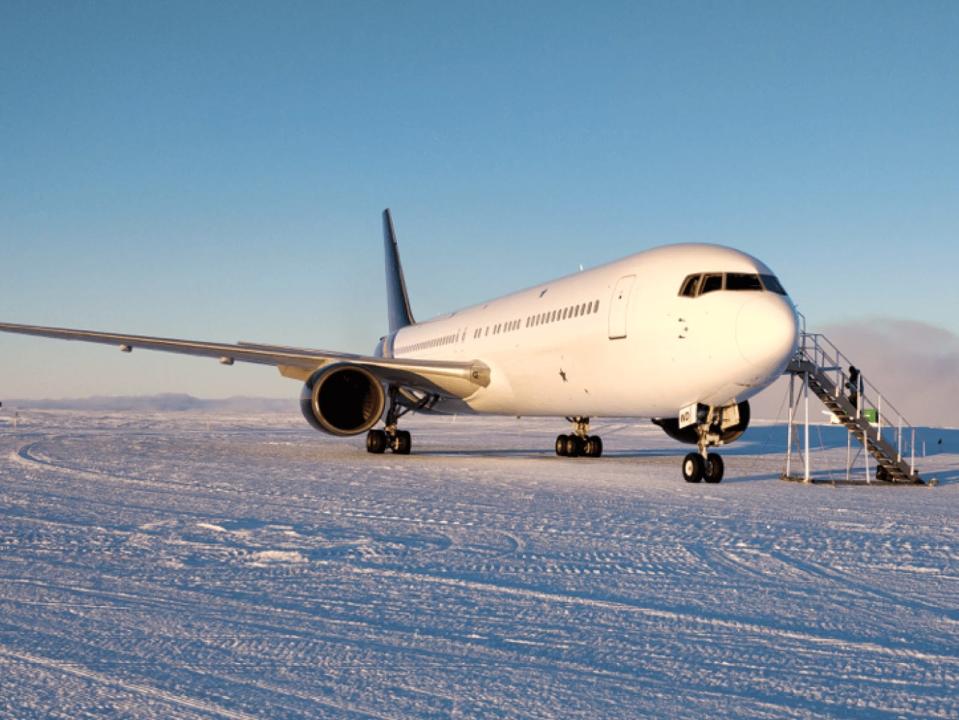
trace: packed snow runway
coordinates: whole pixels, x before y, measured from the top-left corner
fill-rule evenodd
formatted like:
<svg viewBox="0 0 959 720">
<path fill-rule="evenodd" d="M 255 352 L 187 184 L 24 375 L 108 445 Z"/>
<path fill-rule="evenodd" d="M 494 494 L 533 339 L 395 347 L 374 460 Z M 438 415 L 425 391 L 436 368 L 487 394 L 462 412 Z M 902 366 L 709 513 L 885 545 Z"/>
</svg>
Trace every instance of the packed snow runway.
<svg viewBox="0 0 959 720">
<path fill-rule="evenodd" d="M 555 458 L 552 440 L 567 424 L 544 420 L 415 418 L 404 426 L 413 432 L 413 456 L 369 456 L 358 440 L 336 440 L 309 430 L 293 406 L 290 413 L 240 417 L 184 413 L 150 415 L 26 411 L 15 431 L 7 415 L 0 424 L 0 717 L 5 718 L 815 718 L 959 718 L 959 432 L 929 430 L 922 471 L 942 484 L 935 488 L 805 486 L 782 482 L 784 427 L 758 426 L 725 452 L 727 476 L 722 485 L 686 485 L 678 472 L 684 449 L 648 423 L 596 422 L 608 453 L 602 460 Z M 813 434 L 827 449 L 816 458 L 816 473 L 841 475 L 847 447 L 841 429 L 825 428 Z"/>
</svg>

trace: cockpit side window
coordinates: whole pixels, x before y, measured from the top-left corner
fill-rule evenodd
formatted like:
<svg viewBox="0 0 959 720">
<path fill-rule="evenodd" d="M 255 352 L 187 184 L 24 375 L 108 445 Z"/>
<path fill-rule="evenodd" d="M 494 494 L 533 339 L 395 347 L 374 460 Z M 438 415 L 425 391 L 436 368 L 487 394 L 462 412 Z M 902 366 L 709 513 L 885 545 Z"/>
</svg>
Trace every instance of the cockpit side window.
<svg viewBox="0 0 959 720">
<path fill-rule="evenodd" d="M 768 274 L 760 275 L 764 288 L 771 292 L 782 295 L 787 295 L 786 291 L 775 276 Z"/>
<path fill-rule="evenodd" d="M 760 281 L 759 276 L 755 274 L 737 273 L 727 273 L 726 278 L 725 289 L 735 291 L 762 291 L 763 287 Z"/>
<path fill-rule="evenodd" d="M 682 285 L 680 292 L 680 296 L 693 298 L 697 296 L 701 276 L 698 274 L 687 276 Z"/>
<path fill-rule="evenodd" d="M 723 274 L 708 274 L 704 276 L 700 294 L 704 294 L 715 291 L 722 290 L 723 286 Z"/>
</svg>

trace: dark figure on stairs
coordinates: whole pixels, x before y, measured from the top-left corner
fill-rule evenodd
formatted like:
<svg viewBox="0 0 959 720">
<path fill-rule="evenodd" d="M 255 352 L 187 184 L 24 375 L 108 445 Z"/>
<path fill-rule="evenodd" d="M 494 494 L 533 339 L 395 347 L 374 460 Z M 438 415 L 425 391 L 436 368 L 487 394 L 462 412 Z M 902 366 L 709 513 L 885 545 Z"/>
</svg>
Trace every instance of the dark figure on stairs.
<svg viewBox="0 0 959 720">
<path fill-rule="evenodd" d="M 860 370 L 852 365 L 849 368 L 849 379 L 846 384 L 850 392 L 848 397 L 849 401 L 854 408 L 858 409 L 859 399 L 862 392 L 862 380 Z"/>
</svg>

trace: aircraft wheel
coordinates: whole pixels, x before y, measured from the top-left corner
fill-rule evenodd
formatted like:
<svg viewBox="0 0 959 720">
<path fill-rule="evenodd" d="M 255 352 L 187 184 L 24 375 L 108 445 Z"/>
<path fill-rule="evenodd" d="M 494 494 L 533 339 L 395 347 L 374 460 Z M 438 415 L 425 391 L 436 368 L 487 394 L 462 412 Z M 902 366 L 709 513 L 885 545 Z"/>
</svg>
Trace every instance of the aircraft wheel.
<svg viewBox="0 0 959 720">
<path fill-rule="evenodd" d="M 713 453 L 709 453 L 706 460 L 704 468 L 704 478 L 705 482 L 715 484 L 721 482 L 724 474 L 724 461 L 720 455 Z"/>
<path fill-rule="evenodd" d="M 565 448 L 565 455 L 568 457 L 577 457 L 583 454 L 583 444 L 580 438 L 575 435 L 568 435 L 566 439 Z"/>
<path fill-rule="evenodd" d="M 392 446 L 393 451 L 395 454 L 406 455 L 410 454 L 411 448 L 411 434 L 407 431 L 397 431 L 393 439 Z"/>
<path fill-rule="evenodd" d="M 590 436 L 585 443 L 585 455 L 589 457 L 596 458 L 601 457 L 603 450 L 603 444 L 601 438 L 598 436 Z"/>
<path fill-rule="evenodd" d="M 697 483 L 701 482 L 704 476 L 705 468 L 705 463 L 701 455 L 697 453 L 690 453 L 685 456 L 682 466 L 684 480 L 689 483 Z"/>
<path fill-rule="evenodd" d="M 369 453 L 382 454 L 388 446 L 389 442 L 385 432 L 381 430 L 374 429 L 368 432 L 366 440 L 366 448 Z"/>
<path fill-rule="evenodd" d="M 555 443 L 555 451 L 557 456 L 566 456 L 567 440 L 567 436 L 562 434 L 557 436 Z"/>
</svg>

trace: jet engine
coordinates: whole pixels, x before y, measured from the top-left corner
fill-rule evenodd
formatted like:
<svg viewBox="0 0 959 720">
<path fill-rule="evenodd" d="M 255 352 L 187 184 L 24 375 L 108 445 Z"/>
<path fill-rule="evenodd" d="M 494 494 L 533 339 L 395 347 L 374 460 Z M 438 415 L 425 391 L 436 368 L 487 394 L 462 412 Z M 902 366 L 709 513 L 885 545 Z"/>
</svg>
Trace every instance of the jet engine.
<svg viewBox="0 0 959 720">
<path fill-rule="evenodd" d="M 750 419 L 750 407 L 747 400 L 734 405 L 730 405 L 721 409 L 721 415 L 718 411 L 719 419 L 710 426 L 710 433 L 719 437 L 720 442 L 715 444 L 728 444 L 738 439 L 747 429 Z M 696 423 L 680 429 L 678 418 L 655 418 L 651 421 L 660 427 L 672 438 L 680 442 L 694 445 L 698 444 L 699 437 Z"/>
<path fill-rule="evenodd" d="M 300 404 L 303 415 L 312 426 L 319 430 L 338 436 L 356 435 L 372 429 L 381 418 L 385 405 L 385 392 L 379 380 L 365 368 L 349 364 L 333 364 L 317 370 L 306 382 L 301 392 Z"/>
</svg>

